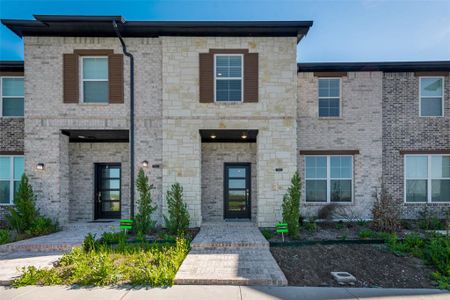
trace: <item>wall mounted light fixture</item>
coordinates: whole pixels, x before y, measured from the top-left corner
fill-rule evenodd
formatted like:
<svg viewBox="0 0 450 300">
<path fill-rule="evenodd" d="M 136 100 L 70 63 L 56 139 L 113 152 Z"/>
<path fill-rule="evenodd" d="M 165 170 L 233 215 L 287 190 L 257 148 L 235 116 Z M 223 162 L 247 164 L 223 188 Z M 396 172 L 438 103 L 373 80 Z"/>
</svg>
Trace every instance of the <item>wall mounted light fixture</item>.
<svg viewBox="0 0 450 300">
<path fill-rule="evenodd" d="M 141 161 L 143 162 L 141 163 L 143 167 L 148 167 L 149 164 L 147 160 L 143 160 L 145 161 Z"/>
<path fill-rule="evenodd" d="M 241 134 L 241 138 L 243 139 L 247 139 L 248 136 L 246 132 L 244 132 Z"/>
<path fill-rule="evenodd" d="M 45 163 L 39 163 L 36 165 L 36 169 L 39 170 L 44 170 L 45 165 L 43 164 Z"/>
</svg>

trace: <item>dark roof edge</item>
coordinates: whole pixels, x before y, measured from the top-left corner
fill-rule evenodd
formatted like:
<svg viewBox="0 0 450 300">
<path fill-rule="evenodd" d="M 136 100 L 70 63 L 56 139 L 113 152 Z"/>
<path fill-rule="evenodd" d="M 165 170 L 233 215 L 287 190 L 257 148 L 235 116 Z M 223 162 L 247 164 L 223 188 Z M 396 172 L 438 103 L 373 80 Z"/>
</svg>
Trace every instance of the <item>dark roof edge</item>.
<svg viewBox="0 0 450 300">
<path fill-rule="evenodd" d="M 123 17 L 119 16 L 91 16 L 47 15 L 35 15 L 35 20 L 26 20 L 2 19 L 1 22 L 20 37 L 27 36 L 83 36 L 114 37 L 115 33 L 111 24 L 113 20 L 117 21 L 123 37 L 147 37 L 170 36 L 284 36 L 297 37 L 297 41 L 306 35 L 313 22 L 311 21 L 125 21 Z"/>
<path fill-rule="evenodd" d="M 24 70 L 24 62 L 22 61 L 0 61 L 0 71 L 20 72 L 23 72 Z"/>
<path fill-rule="evenodd" d="M 298 63 L 297 68 L 298 72 L 332 72 L 371 71 L 396 72 L 430 71 L 450 71 L 450 60 L 448 61 L 416 61 L 408 62 L 404 61 L 398 62 L 337 62 L 315 63 Z"/>
</svg>

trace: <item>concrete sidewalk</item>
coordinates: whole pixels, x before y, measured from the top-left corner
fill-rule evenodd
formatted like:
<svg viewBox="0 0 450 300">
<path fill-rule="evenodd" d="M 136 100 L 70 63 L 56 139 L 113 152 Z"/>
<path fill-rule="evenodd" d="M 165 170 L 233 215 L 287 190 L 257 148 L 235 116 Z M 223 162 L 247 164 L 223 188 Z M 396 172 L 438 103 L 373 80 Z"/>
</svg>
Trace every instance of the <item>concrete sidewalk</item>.
<svg viewBox="0 0 450 300">
<path fill-rule="evenodd" d="M 258 299 L 267 300 L 271 299 L 326 300 L 351 300 L 355 299 L 410 300 L 450 300 L 450 295 L 447 291 L 428 289 L 391 289 L 347 288 L 326 288 L 304 287 L 261 287 L 239 286 L 195 286 L 185 285 L 183 286 L 174 286 L 169 288 L 139 289 L 90 288 L 75 288 L 63 286 L 43 287 L 27 287 L 15 289 L 0 286 L 0 300 L 24 300 L 43 300 L 62 299 L 67 300 L 78 299 L 121 300 L 140 299 L 165 300 L 169 299 L 196 300 L 251 300 Z"/>
</svg>

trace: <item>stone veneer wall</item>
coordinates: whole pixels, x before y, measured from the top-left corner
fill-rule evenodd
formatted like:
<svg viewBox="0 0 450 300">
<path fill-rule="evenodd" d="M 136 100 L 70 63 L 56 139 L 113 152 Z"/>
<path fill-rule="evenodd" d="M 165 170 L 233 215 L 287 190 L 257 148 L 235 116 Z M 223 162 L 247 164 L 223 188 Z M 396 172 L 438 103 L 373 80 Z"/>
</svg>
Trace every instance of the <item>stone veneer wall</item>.
<svg viewBox="0 0 450 300">
<path fill-rule="evenodd" d="M 26 67 L 25 74 L 25 131 L 24 135 L 25 161 L 25 170 L 29 177 L 37 196 L 37 204 L 43 213 L 58 220 L 61 225 L 69 221 L 69 149 L 68 138 L 60 134 L 60 129 L 129 129 L 129 60 L 124 58 L 124 86 L 125 104 L 63 104 L 62 62 L 64 53 L 73 53 L 73 49 L 113 49 L 115 53 L 123 53 L 119 41 L 115 38 L 79 37 L 24 37 L 25 48 L 24 59 Z M 148 160 L 151 165 L 162 163 L 161 89 L 161 41 L 157 38 L 125 38 L 129 50 L 135 58 L 136 142 L 136 174 L 141 161 Z M 161 169 L 146 169 L 155 188 L 154 198 L 161 209 Z M 45 163 L 45 168 L 42 172 L 35 169 L 36 163 Z M 124 212 L 124 218 L 130 213 Z"/>
<path fill-rule="evenodd" d="M 298 73 L 298 95 L 299 99 L 297 135 L 299 150 L 359 150 L 360 153 L 354 156 L 354 177 L 354 199 L 352 204 L 341 204 L 348 216 L 364 218 L 369 218 L 374 198 L 373 195 L 376 188 L 380 189 L 381 182 L 382 166 L 382 72 L 349 72 L 347 76 L 341 79 L 341 118 L 323 119 L 318 118 L 318 78 L 312 73 Z M 304 156 L 299 156 L 298 167 L 303 183 L 302 204 L 301 213 L 308 216 L 317 216 L 317 211 L 325 204 L 317 204 L 305 203 L 304 180 Z"/>
<path fill-rule="evenodd" d="M 202 220 L 201 209 L 201 143 L 199 129 L 258 129 L 257 146 L 257 225 L 262 226 L 271 226 L 281 218 L 281 204 L 283 195 L 286 191 L 292 175 L 297 169 L 296 113 L 297 106 L 296 38 L 282 37 L 162 37 L 162 46 L 163 60 L 162 66 L 163 106 L 163 192 L 176 181 L 180 182 L 184 189 L 184 195 L 191 217 L 191 226 L 199 226 Z M 205 53 L 212 49 L 227 49 L 248 49 L 259 54 L 259 103 L 224 104 L 208 103 L 199 103 L 199 53 Z M 276 172 L 275 168 L 283 168 L 283 172 Z"/>
<path fill-rule="evenodd" d="M 251 219 L 256 221 L 257 211 L 256 198 L 257 190 L 256 143 L 202 143 L 201 148 L 202 153 L 201 168 L 202 208 L 202 217 L 203 221 L 223 221 L 224 217 L 224 163 L 251 163 Z"/>
<path fill-rule="evenodd" d="M 125 218 L 129 209 L 129 190 L 130 186 L 129 181 L 129 143 L 69 143 L 69 166 L 70 170 L 69 193 L 69 210 L 70 214 L 69 221 L 90 221 L 94 219 L 95 170 L 95 163 L 121 163 L 121 210 Z"/>
<path fill-rule="evenodd" d="M 445 76 L 444 91 L 444 117 L 419 117 L 419 78 L 411 73 L 385 73 L 383 77 L 383 179 L 384 185 L 393 198 L 404 202 L 404 156 L 400 154 L 399 150 L 435 150 L 450 149 L 450 81 L 449 76 Z M 426 206 L 443 214 L 445 207 L 450 207 L 450 203 L 433 203 L 429 204 L 409 203 L 404 205 L 404 218 L 417 218 L 417 212 L 421 210 Z"/>
</svg>

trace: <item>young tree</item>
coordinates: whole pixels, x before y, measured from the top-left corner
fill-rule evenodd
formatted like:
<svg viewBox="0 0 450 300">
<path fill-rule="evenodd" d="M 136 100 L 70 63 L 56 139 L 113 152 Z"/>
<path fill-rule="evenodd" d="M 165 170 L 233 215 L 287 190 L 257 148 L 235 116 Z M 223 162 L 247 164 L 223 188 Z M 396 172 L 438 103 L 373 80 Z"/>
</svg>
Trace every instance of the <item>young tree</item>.
<svg viewBox="0 0 450 300">
<path fill-rule="evenodd" d="M 171 187 L 167 192 L 166 201 L 167 199 L 169 217 L 164 216 L 165 221 L 167 229 L 173 234 L 181 235 L 185 233 L 190 221 L 190 217 L 188 212 L 186 203 L 183 202 L 183 187 L 178 183 L 174 183 Z"/>
<path fill-rule="evenodd" d="M 138 206 L 138 212 L 135 217 L 135 223 L 136 231 L 139 235 L 143 235 L 147 233 L 154 228 L 156 223 L 151 217 L 152 213 L 157 209 L 156 205 L 152 206 L 151 190 L 153 186 L 149 184 L 149 179 L 145 174 L 142 168 L 141 168 L 138 173 L 136 184 L 139 195 Z"/>
<path fill-rule="evenodd" d="M 15 230 L 19 233 L 24 233 L 33 226 L 35 221 L 39 215 L 37 210 L 35 206 L 35 196 L 34 194 L 28 178 L 25 174 L 23 174 L 17 191 L 15 197 L 15 206 L 8 208 L 9 213 L 5 216 L 11 228 Z"/>
<path fill-rule="evenodd" d="M 283 198 L 282 209 L 283 222 L 288 223 L 288 235 L 294 238 L 299 238 L 299 227 L 300 207 L 301 187 L 301 183 L 300 178 L 298 172 L 295 172 L 291 180 L 291 184 Z"/>
</svg>

